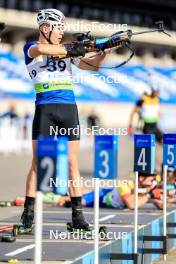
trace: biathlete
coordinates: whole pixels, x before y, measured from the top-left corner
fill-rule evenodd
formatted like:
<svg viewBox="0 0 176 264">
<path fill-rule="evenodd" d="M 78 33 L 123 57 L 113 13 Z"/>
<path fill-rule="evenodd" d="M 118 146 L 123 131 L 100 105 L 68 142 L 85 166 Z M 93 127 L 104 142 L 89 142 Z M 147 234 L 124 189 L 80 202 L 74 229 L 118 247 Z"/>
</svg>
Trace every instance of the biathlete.
<svg viewBox="0 0 176 264">
<path fill-rule="evenodd" d="M 137 113 L 143 121 L 144 124 L 142 129 L 144 134 L 155 134 L 157 142 L 162 144 L 162 132 L 158 127 L 158 121 L 160 114 L 160 106 L 159 91 L 151 87 L 151 94 L 144 93 L 144 95 L 137 101 L 135 106 L 130 116 L 129 125 L 129 131 L 131 135 L 133 132 L 132 126 L 133 122 L 134 116 Z"/>
<path fill-rule="evenodd" d="M 134 209 L 134 182 L 131 180 L 123 180 L 119 185 L 118 183 L 118 187 L 110 188 L 104 189 L 106 188 L 100 188 L 99 196 L 100 206 L 104 208 L 112 208 L 121 209 L 125 208 Z M 140 207 L 147 203 L 151 197 L 151 193 L 154 188 L 155 188 L 156 184 L 155 177 L 153 176 L 139 176 L 139 183 L 138 181 L 139 188 L 142 188 L 143 192 L 139 192 L 138 197 L 138 206 Z M 82 199 L 82 205 L 92 207 L 94 204 L 94 191 L 83 194 Z M 60 206 L 65 205 L 66 207 L 70 205 L 70 198 L 68 197 L 63 197 L 62 199 L 61 197 L 59 204 Z"/>
<path fill-rule="evenodd" d="M 100 206 L 104 208 L 111 208 L 122 209 L 126 208 L 130 209 L 134 209 L 134 182 L 131 180 L 123 180 L 118 187 L 110 188 L 100 188 L 99 197 Z M 142 173 L 139 177 L 138 188 L 139 186 L 138 199 L 138 208 L 150 201 L 159 209 L 163 209 L 163 199 L 162 178 L 158 175 L 142 175 Z M 175 172 L 175 168 L 168 167 L 168 171 L 167 198 L 167 204 L 168 209 L 171 205 L 171 203 L 176 203 L 176 195 Z M 82 197 L 82 206 L 93 207 L 94 205 L 94 191 L 90 192 L 84 193 Z M 60 206 L 70 207 L 70 199 L 67 195 L 66 197 L 60 197 L 58 204 Z"/>
<path fill-rule="evenodd" d="M 65 19 L 63 13 L 58 10 L 52 9 L 45 9 L 39 11 L 37 18 L 39 29 L 39 41 L 30 41 L 25 44 L 24 49 L 25 63 L 30 76 L 36 91 L 35 112 L 33 121 L 32 132 L 32 143 L 33 155 L 32 164 L 27 178 L 26 187 L 26 195 L 24 209 L 21 218 L 22 225 L 26 228 L 32 227 L 34 216 L 34 209 L 36 189 L 36 176 L 37 172 L 36 149 L 36 145 L 37 139 L 41 136 L 55 136 L 50 134 L 50 128 L 64 128 L 69 132 L 67 135 L 69 139 L 69 179 L 78 181 L 80 175 L 78 165 L 78 154 L 80 135 L 74 135 L 71 128 L 75 128 L 79 126 L 78 112 L 73 89 L 71 65 L 73 63 L 79 68 L 85 70 L 98 70 L 106 55 L 106 52 L 100 52 L 91 58 L 83 58 L 87 51 L 83 44 L 77 42 L 61 44 L 62 39 L 64 35 Z M 80 229 L 86 229 L 90 226 L 85 219 L 83 213 L 81 201 L 81 189 L 70 184 L 69 192 L 72 206 L 72 222 L 74 227 Z M 105 40 L 105 45 L 107 49 L 112 47 L 115 43 Z"/>
</svg>

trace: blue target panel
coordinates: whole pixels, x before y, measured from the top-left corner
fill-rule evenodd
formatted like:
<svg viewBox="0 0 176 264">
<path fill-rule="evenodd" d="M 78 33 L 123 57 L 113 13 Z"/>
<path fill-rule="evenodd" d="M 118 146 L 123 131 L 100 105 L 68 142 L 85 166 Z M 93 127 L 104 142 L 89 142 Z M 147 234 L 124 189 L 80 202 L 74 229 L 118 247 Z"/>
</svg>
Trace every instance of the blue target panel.
<svg viewBox="0 0 176 264">
<path fill-rule="evenodd" d="M 95 178 L 108 179 L 116 179 L 117 177 L 117 172 L 118 164 L 117 166 L 118 148 L 118 136 L 116 135 L 97 135 L 95 136 L 94 147 L 94 176 Z"/>
<path fill-rule="evenodd" d="M 57 150 L 57 156 L 56 175 L 57 182 L 56 193 L 59 194 L 64 195 L 68 194 L 68 181 L 69 173 L 68 175 L 69 170 L 68 165 L 68 141 L 67 137 L 60 137 L 58 141 Z"/>
<path fill-rule="evenodd" d="M 134 135 L 134 171 L 137 171 L 142 173 L 146 173 L 153 174 L 155 170 L 155 147 L 156 143 L 155 139 L 155 135 L 151 134 L 140 134 L 138 135 Z"/>
<path fill-rule="evenodd" d="M 66 137 L 61 137 L 57 139 L 59 140 L 55 140 L 52 138 L 42 138 L 38 140 L 37 145 L 37 190 L 45 193 L 48 192 L 52 192 L 61 194 L 65 195 L 68 191 L 68 142 Z"/>
<path fill-rule="evenodd" d="M 176 166 L 176 134 L 164 134 L 163 137 L 163 145 L 164 143 L 163 152 L 163 164 L 165 165 L 172 166 Z"/>
</svg>

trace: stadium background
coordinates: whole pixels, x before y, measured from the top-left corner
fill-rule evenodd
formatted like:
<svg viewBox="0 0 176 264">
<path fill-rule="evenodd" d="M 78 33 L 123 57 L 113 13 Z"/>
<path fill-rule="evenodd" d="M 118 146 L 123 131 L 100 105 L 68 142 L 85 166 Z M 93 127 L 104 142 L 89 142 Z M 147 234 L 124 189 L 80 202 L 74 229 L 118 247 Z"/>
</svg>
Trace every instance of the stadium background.
<svg viewBox="0 0 176 264">
<path fill-rule="evenodd" d="M 21 103 L 18 101 L 17 111 L 24 114 L 24 109 L 29 112 L 33 111 L 32 99 L 34 102 L 34 91 L 24 66 L 23 57 L 23 46 L 26 40 L 37 39 L 38 33 L 36 19 L 36 13 L 38 9 L 51 7 L 60 9 L 66 15 L 68 28 L 66 32 L 65 39 L 70 39 L 73 33 L 85 30 L 88 23 L 93 35 L 99 36 L 107 36 L 115 32 L 113 26 L 109 27 L 110 23 L 114 24 L 118 30 L 125 25 L 135 31 L 148 27 L 153 27 L 154 23 L 159 20 L 164 20 L 167 29 L 172 35 L 172 39 L 165 35 L 156 33 L 136 36 L 133 40 L 133 47 L 135 51 L 135 55 L 129 64 L 119 69 L 111 70 L 100 70 L 99 75 L 90 81 L 86 78 L 75 83 L 75 91 L 80 108 L 81 113 L 86 114 L 91 108 L 95 108 L 102 121 L 103 124 L 117 126 L 123 126 L 127 125 L 128 117 L 131 110 L 132 103 L 147 89 L 150 82 L 161 89 L 161 100 L 167 104 L 167 110 L 165 105 L 162 118 L 167 124 L 163 129 L 173 129 L 173 125 L 170 121 L 173 110 L 171 104 L 176 102 L 176 96 L 175 83 L 176 75 L 175 62 L 176 58 L 175 43 L 175 36 L 176 20 L 174 14 L 176 7 L 175 1 L 148 1 L 118 1 L 118 5 L 113 1 L 109 1 L 105 3 L 90 1 L 80 2 L 82 1 L 45 1 L 37 0 L 33 1 L 25 0 L 21 1 L 17 0 L 0 0 L 0 15 L 2 22 L 6 23 L 7 27 L 2 37 L 0 69 L 1 77 L 0 91 L 1 97 L 1 111 L 9 98 L 22 99 L 27 99 Z M 128 51 L 122 48 L 108 57 L 108 63 L 117 64 L 128 57 Z M 115 80 L 112 85 L 107 83 L 107 76 L 111 74 L 115 76 Z M 116 111 L 117 115 L 109 119 L 110 111 Z M 117 113 L 123 108 L 123 117 Z M 76 69 L 74 69 L 75 76 L 81 72 Z M 86 76 L 93 76 L 90 71 Z M 96 21 L 100 23 L 93 23 Z M 81 74 L 85 75 L 82 71 Z"/>
<path fill-rule="evenodd" d="M 7 189 L 1 188 L 1 198 L 17 195 L 24 195 L 24 177 L 30 165 L 31 145 L 31 123 L 34 110 L 35 93 L 25 68 L 23 54 L 23 46 L 26 41 L 36 39 L 38 35 L 36 19 L 37 10 L 44 8 L 57 8 L 64 12 L 67 18 L 67 30 L 65 36 L 65 40 L 72 38 L 73 33 L 87 30 L 88 25 L 93 35 L 98 36 L 108 36 L 119 30 L 125 25 L 133 31 L 137 31 L 153 27 L 155 21 L 164 20 L 167 31 L 171 34 L 172 38 L 160 33 L 155 33 L 137 36 L 132 39 L 132 45 L 136 54 L 128 64 L 118 69 L 102 69 L 98 72 L 84 72 L 73 67 L 74 75 L 80 80 L 75 82 L 75 92 L 79 108 L 81 125 L 86 126 L 86 118 L 93 111 L 99 118 L 102 127 L 124 127 L 128 126 L 129 115 L 136 101 L 144 91 L 149 91 L 150 84 L 159 88 L 162 102 L 162 111 L 159 123 L 163 131 L 175 131 L 176 127 L 175 119 L 176 113 L 175 105 L 176 101 L 176 55 L 175 44 L 176 36 L 175 32 L 176 26 L 176 2 L 172 0 L 164 1 L 145 0 L 139 1 L 120 1 L 116 2 L 112 0 L 105 3 L 98 1 L 55 1 L 49 0 L 45 1 L 39 0 L 32 1 L 26 0 L 0 0 L 0 14 L 1 22 L 6 22 L 6 28 L 3 33 L 0 54 L 0 115 L 5 115 L 10 110 L 15 111 L 19 118 L 20 122 L 12 124 L 7 118 L 0 118 L 0 142 L 1 166 L 3 174 L 2 185 L 8 186 Z M 93 157 L 91 148 L 93 144 L 90 138 L 82 137 L 80 156 L 80 168 L 83 176 L 91 176 L 93 169 Z M 127 153 L 123 150 L 132 146 L 131 138 L 122 137 L 119 170 L 122 177 L 126 177 L 132 168 L 132 151 Z M 128 51 L 122 48 L 108 55 L 106 65 L 115 65 L 128 58 Z M 9 183 L 13 177 L 16 181 L 16 191 Z M 107 76 L 111 76 L 115 79 L 108 84 Z"/>
<path fill-rule="evenodd" d="M 150 84 L 159 88 L 162 104 L 162 110 L 159 124 L 163 131 L 176 131 L 176 124 L 175 120 L 176 112 L 175 104 L 176 100 L 176 16 L 176 0 L 162 0 L 158 1 L 152 0 L 120 0 L 116 1 L 110 0 L 103 4 L 100 0 L 94 1 L 82 1 L 22 0 L 0 0 L 0 21 L 6 23 L 6 28 L 2 35 L 2 43 L 0 43 L 0 168 L 0 200 L 14 200 L 17 196 L 25 196 L 25 180 L 31 161 L 31 123 L 33 115 L 35 95 L 32 85 L 25 68 L 23 54 L 23 46 L 26 41 L 36 39 L 38 35 L 36 19 L 37 10 L 44 8 L 57 8 L 63 11 L 67 18 L 68 27 L 64 38 L 69 40 L 74 32 L 87 31 L 87 25 L 95 36 L 108 36 L 121 29 L 120 25 L 126 25 L 134 31 L 138 31 L 153 27 L 155 21 L 164 20 L 167 31 L 171 34 L 172 38 L 162 34 L 156 33 L 137 36 L 132 39 L 135 56 L 128 64 L 118 69 L 102 69 L 98 72 L 84 72 L 73 68 L 75 79 L 78 75 L 79 82 L 75 81 L 75 92 L 79 108 L 81 124 L 85 126 L 88 115 L 93 111 L 100 119 L 101 126 L 110 127 L 124 127 L 128 126 L 129 115 L 136 101 L 144 91 L 149 91 Z M 129 178 L 129 173 L 133 167 L 133 139 L 129 136 L 120 136 L 118 178 Z M 85 179 L 93 176 L 93 138 L 89 136 L 82 136 L 79 157 L 79 163 L 81 175 Z M 116 53 L 109 54 L 105 65 L 114 65 L 128 58 L 128 52 L 124 49 L 118 49 Z M 23 207 L 5 207 L 0 209 L 0 221 L 21 214 Z M 160 167 L 162 148 L 157 149 L 157 166 Z M 109 75 L 114 82 L 106 82 Z M 12 113 L 19 118 L 9 118 Z M 65 249 L 67 254 L 68 245 Z M 9 245 L 6 244 L 7 250 Z"/>
</svg>

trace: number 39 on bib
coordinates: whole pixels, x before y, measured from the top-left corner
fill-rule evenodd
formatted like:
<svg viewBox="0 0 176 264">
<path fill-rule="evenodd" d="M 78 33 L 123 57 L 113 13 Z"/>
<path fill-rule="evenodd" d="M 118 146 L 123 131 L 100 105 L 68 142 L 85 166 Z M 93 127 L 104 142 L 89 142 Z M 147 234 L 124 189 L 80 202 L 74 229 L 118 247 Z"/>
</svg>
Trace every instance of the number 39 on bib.
<svg viewBox="0 0 176 264">
<path fill-rule="evenodd" d="M 94 149 L 95 147 L 94 156 L 94 176 L 95 178 L 108 179 L 116 179 L 117 177 L 117 166 L 118 140 L 118 136 L 116 135 L 97 135 L 95 136 Z"/>
<path fill-rule="evenodd" d="M 135 135 L 134 138 L 135 143 L 134 156 L 134 171 L 138 171 L 139 172 L 153 174 L 155 169 L 155 135 L 151 134 L 147 134 L 143 135 Z"/>
<path fill-rule="evenodd" d="M 163 153 L 163 164 L 165 165 L 172 166 L 176 166 L 176 134 L 164 134 L 163 137 L 164 150 Z"/>
</svg>

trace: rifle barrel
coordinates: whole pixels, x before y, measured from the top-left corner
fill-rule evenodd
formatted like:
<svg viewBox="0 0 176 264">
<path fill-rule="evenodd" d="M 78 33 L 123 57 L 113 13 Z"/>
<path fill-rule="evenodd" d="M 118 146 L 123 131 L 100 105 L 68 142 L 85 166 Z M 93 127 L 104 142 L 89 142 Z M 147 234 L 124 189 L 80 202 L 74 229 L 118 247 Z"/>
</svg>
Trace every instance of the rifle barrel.
<svg viewBox="0 0 176 264">
<path fill-rule="evenodd" d="M 164 30 L 157 29 L 153 29 L 155 30 L 150 30 L 146 31 L 136 32 L 132 33 L 132 35 L 138 35 L 148 33 L 157 32 L 161 32 Z"/>
</svg>

